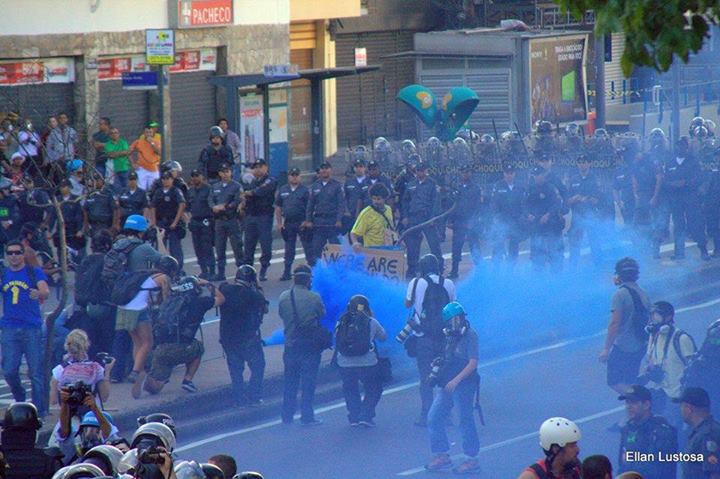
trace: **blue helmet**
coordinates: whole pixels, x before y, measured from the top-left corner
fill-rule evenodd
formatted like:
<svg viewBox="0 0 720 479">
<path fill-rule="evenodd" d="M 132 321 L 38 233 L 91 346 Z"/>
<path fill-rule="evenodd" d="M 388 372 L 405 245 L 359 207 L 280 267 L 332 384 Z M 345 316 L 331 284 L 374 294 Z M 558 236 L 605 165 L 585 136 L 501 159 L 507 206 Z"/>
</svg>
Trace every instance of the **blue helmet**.
<svg viewBox="0 0 720 479">
<path fill-rule="evenodd" d="M 84 426 L 95 427 L 100 427 L 99 422 L 94 412 L 89 412 L 84 415 L 80 424 L 80 427 L 86 427 Z M 111 415 L 103 411 L 103 414 L 110 424 L 115 423 Z"/>
<path fill-rule="evenodd" d="M 82 168 L 83 166 L 83 161 L 77 158 L 67 162 L 67 169 L 69 172 L 73 172 L 78 170 Z"/>
<path fill-rule="evenodd" d="M 141 215 L 130 215 L 126 220 L 124 225 L 124 229 L 136 231 L 143 232 L 147 231 L 148 227 L 148 223 L 146 219 Z"/>
<path fill-rule="evenodd" d="M 462 305 L 458 301 L 453 301 L 445 306 L 442 312 L 444 321 L 448 321 L 455 317 L 459 315 L 465 315 L 465 311 Z"/>
</svg>

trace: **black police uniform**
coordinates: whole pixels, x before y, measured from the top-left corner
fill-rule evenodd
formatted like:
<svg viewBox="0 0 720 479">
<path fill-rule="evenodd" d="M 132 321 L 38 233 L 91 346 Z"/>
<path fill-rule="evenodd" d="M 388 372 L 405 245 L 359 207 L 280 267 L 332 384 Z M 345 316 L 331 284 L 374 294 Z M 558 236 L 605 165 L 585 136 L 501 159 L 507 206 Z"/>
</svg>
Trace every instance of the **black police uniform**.
<svg viewBox="0 0 720 479">
<path fill-rule="evenodd" d="M 259 240 L 261 251 L 260 261 L 261 269 L 260 275 L 262 279 L 270 265 L 272 254 L 272 231 L 275 195 L 277 188 L 277 181 L 271 177 L 266 175 L 253 181 L 245 198 L 245 239 L 244 244 L 245 248 L 244 263 L 250 265 L 254 264 L 254 258 L 256 247 Z"/>
<path fill-rule="evenodd" d="M 244 259 L 241 228 L 237 208 L 241 201 L 242 186 L 237 182 L 231 179 L 228 183 L 216 182 L 211 185 L 211 191 L 208 199 L 208 203 L 211 209 L 215 206 L 225 204 L 225 210 L 214 213 L 215 225 L 215 248 L 217 257 L 218 277 L 225 278 L 226 254 L 226 248 L 228 239 L 235 258 L 236 265 L 241 265 Z"/>
<path fill-rule="evenodd" d="M 299 236 L 306 258 L 310 258 L 311 254 L 311 247 L 312 235 L 311 230 L 300 227 L 305 218 L 309 196 L 309 189 L 305 186 L 301 184 L 294 189 L 288 184 L 281 186 L 278 191 L 275 203 L 276 207 L 280 208 L 283 219 L 283 228 L 281 233 L 285 244 L 284 257 L 284 277 L 289 277 L 291 272 L 296 252 L 296 245 L 297 237 Z"/>
<path fill-rule="evenodd" d="M 524 227 L 523 206 L 527 190 L 514 181 L 512 185 L 503 179 L 494 184 L 491 198 L 492 212 L 493 217 L 491 231 L 493 246 L 492 258 L 496 264 L 504 258 L 511 262 L 515 262 L 519 254 L 519 244 L 524 236 Z"/>
<path fill-rule="evenodd" d="M 702 254 L 707 254 L 706 247 L 706 241 L 702 225 L 701 207 L 698 189 L 701 178 L 700 166 L 694 158 L 687 156 L 681 164 L 675 158 L 665 162 L 663 187 L 666 197 L 669 210 L 673 223 L 674 254 L 676 258 L 683 258 L 685 254 L 685 243 L 686 231 L 690 231 L 690 234 L 697 243 Z M 684 181 L 683 186 L 672 186 L 671 183 L 677 181 Z"/>
<path fill-rule="evenodd" d="M 219 180 L 219 172 L 221 165 L 225 164 L 232 165 L 234 162 L 232 149 L 226 145 L 222 145 L 218 148 L 216 148 L 211 144 L 202 149 L 198 162 L 198 168 L 202 173 L 205 178 L 212 182 Z"/>
<path fill-rule="evenodd" d="M 159 179 L 154 180 L 150 187 L 147 191 L 147 195 L 148 199 L 153 198 L 154 194 L 158 189 L 162 189 L 162 178 L 157 178 Z M 187 197 L 188 189 L 188 184 L 180 177 L 178 177 L 173 179 L 173 186 L 179 188 L 183 194 Z"/>
<path fill-rule="evenodd" d="M 351 230 L 359 213 L 364 207 L 368 200 L 368 191 L 370 184 L 367 175 L 361 178 L 354 176 L 345 182 L 343 189 L 346 201 L 346 207 L 342 222 L 342 228 L 341 233 L 346 234 Z"/>
<path fill-rule="evenodd" d="M 48 194 L 45 190 L 36 187 L 31 190 L 22 192 L 18 197 L 20 222 L 18 226 L 18 231 L 25 223 L 32 223 L 39 225 L 44 222 L 51 209 L 50 202 L 50 198 Z M 37 205 L 47 205 L 45 206 L 35 206 Z"/>
<path fill-rule="evenodd" d="M 90 230 L 90 237 L 97 229 L 107 229 L 113 227 L 113 218 L 116 205 L 114 191 L 110 185 L 105 185 L 101 190 L 90 193 L 86 198 L 83 207 Z"/>
<path fill-rule="evenodd" d="M 378 177 L 374 178 L 370 176 L 366 178 L 370 188 L 377 183 L 383 184 L 387 189 L 390 195 L 387 200 L 387 204 L 392 207 L 395 203 L 394 198 L 394 187 L 392 181 L 388 177 L 381 173 Z M 364 205 L 366 207 L 371 205 L 372 203 L 371 197 L 367 194 Z"/>
<path fill-rule="evenodd" d="M 186 203 L 185 197 L 179 188 L 173 186 L 166 191 L 162 188 L 156 190 L 150 201 L 150 205 L 155 211 L 155 218 L 157 225 L 165 230 L 165 241 L 170 255 L 177 260 L 182 271 L 184 260 L 184 254 L 182 248 L 181 241 L 185 234 L 185 226 L 182 220 L 180 220 L 174 230 L 169 227 L 174 221 L 179 209 L 182 204 Z"/>
<path fill-rule="evenodd" d="M 620 212 L 622 216 L 624 225 L 630 225 L 634 223 L 633 215 L 636 209 L 635 204 L 635 198 L 633 189 L 632 174 L 633 164 L 623 164 L 616 166 L 613 179 L 613 191 L 617 194 L 618 198 L 622 203 L 620 207 Z"/>
<path fill-rule="evenodd" d="M 191 233 L 193 246 L 202 274 L 203 278 L 214 276 L 215 272 L 214 239 L 214 229 L 215 227 L 213 213 L 208 203 L 208 200 L 211 193 L 211 187 L 205 183 L 196 187 L 194 186 L 189 188 L 187 197 L 188 205 L 188 209 L 191 214 L 191 218 L 189 222 L 188 228 Z"/>
<path fill-rule="evenodd" d="M 119 210 L 120 224 L 121 228 L 124 224 L 126 219 L 131 215 L 144 215 L 144 211 L 148 206 L 148 196 L 146 191 L 140 188 L 137 188 L 133 191 L 128 188 L 124 188 L 117 197 L 117 203 Z"/>
<path fill-rule="evenodd" d="M 67 246 L 79 252 L 78 263 L 85 255 L 86 237 L 82 234 L 79 238 L 77 233 L 83 233 L 83 216 L 82 206 L 79 197 L 71 194 L 69 197 L 65 198 L 58 196 L 65 225 L 65 235 Z M 55 231 L 53 235 L 53 241 L 55 248 L 59 250 L 60 246 L 60 240 L 59 231 Z M 56 215 L 53 211 L 50 221 L 50 230 L 54 230 L 57 219 Z"/>
<path fill-rule="evenodd" d="M 560 246 L 562 242 L 562 231 L 564 227 L 564 220 L 561 215 L 562 207 L 562 200 L 556 187 L 547 181 L 541 185 L 535 184 L 530 186 L 525 201 L 524 210 L 528 216 L 528 222 L 530 238 L 530 250 L 531 262 L 536 270 L 542 270 L 547 262 L 555 272 L 562 269 L 562 250 Z M 549 220 L 541 225 L 541 217 L 548 214 Z"/>
<path fill-rule="evenodd" d="M 345 210 L 345 200 L 342 185 L 335 179 L 329 178 L 327 182 L 320 180 L 315 181 L 310 188 L 310 195 L 306 212 L 306 220 L 313 223 L 313 232 L 311 257 L 307 260 L 312 267 L 321 255 L 326 243 L 339 244 L 337 223 L 341 223 Z"/>
<path fill-rule="evenodd" d="M 713 256 L 717 257 L 720 256 L 720 170 L 719 165 L 714 165 L 709 177 L 707 188 L 703 200 L 703 214 L 708 237 L 713 240 Z"/>
<path fill-rule="evenodd" d="M 689 436 L 687 445 L 684 452 L 690 454 L 702 455 L 703 461 L 685 461 L 681 462 L 681 466 L 683 475 L 683 479 L 706 479 L 713 474 L 720 474 L 720 424 L 709 415 L 706 419 L 693 429 Z"/>
<path fill-rule="evenodd" d="M 421 182 L 416 179 L 411 180 L 406 187 L 401 206 L 401 217 L 408 220 L 407 229 L 425 222 L 438 215 L 440 208 L 440 192 L 437 183 L 432 178 L 428 177 Z M 419 257 L 423 233 L 431 251 L 439 260 L 441 272 L 443 268 L 443 262 L 439 236 L 436 225 L 429 225 L 405 236 L 405 241 L 407 248 L 407 277 L 414 277 Z"/>
<path fill-rule="evenodd" d="M 570 179 L 568 186 L 568 201 L 572 210 L 572 223 L 568 235 L 570 255 L 570 263 L 573 267 L 577 267 L 580 257 L 580 253 L 583 237 L 587 234 L 588 239 L 594 264 L 597 266 L 602 262 L 601 240 L 597 227 L 599 219 L 599 209 L 602 197 L 600 186 L 596 176 L 590 171 L 586 176 L 576 173 Z M 576 202 L 572 203 L 572 199 L 576 196 L 584 197 Z"/>
<path fill-rule="evenodd" d="M 646 155 L 642 155 L 640 159 L 636 160 L 631 167 L 630 173 L 633 184 L 633 192 L 636 196 L 634 204 L 635 210 L 632 216 L 634 229 L 639 241 L 646 244 L 648 248 L 653 247 L 657 248 L 656 252 L 659 256 L 659 247 L 662 240 L 663 233 L 662 229 L 656 226 L 659 218 L 657 204 L 651 204 L 655 195 L 657 179 L 660 172 L 657 165 Z M 656 202 L 660 198 L 655 198 Z"/>
<path fill-rule="evenodd" d="M 643 477 L 652 478 L 675 479 L 677 467 L 675 462 L 663 462 L 658 460 L 660 454 L 670 454 L 678 452 L 678 443 L 677 430 L 668 423 L 666 419 L 660 416 L 652 416 L 639 422 L 629 420 L 621 429 L 621 437 L 618 464 L 618 473 L 633 471 L 640 473 Z M 642 461 L 637 459 L 636 453 L 651 455 L 656 460 L 648 461 Z"/>
<path fill-rule="evenodd" d="M 260 327 L 264 315 L 267 311 L 267 302 L 261 289 L 243 284 L 235 284 L 225 283 L 220 286 L 220 291 L 225 298 L 224 304 L 220 306 L 220 335 L 219 340 L 225 353 L 232 382 L 233 400 L 237 403 L 258 403 L 262 398 L 262 387 L 265 365 L 265 361 L 260 332 Z M 251 373 L 247 385 L 244 382 L 243 375 L 246 362 Z"/>
<path fill-rule="evenodd" d="M 458 268 L 461 261 L 463 244 L 467 241 L 473 261 L 477 263 L 481 260 L 480 239 L 481 234 L 479 217 L 484 201 L 483 193 L 480 187 L 472 181 L 459 183 L 455 191 L 455 201 L 457 206 L 450 217 L 450 226 L 453 230 L 452 245 L 452 267 L 451 276 L 457 276 Z"/>
<path fill-rule="evenodd" d="M 0 247 L 3 247 L 9 241 L 17 238 L 19 234 L 21 225 L 20 208 L 17 198 L 11 193 L 0 195 Z M 82 221 L 82 213 L 81 218 Z"/>
<path fill-rule="evenodd" d="M 8 465 L 4 478 L 9 479 L 28 479 L 49 478 L 63 466 L 62 461 L 63 453 L 57 448 L 35 448 L 36 430 L 29 430 L 3 429 L 2 434 L 2 444 L 0 448 Z"/>
</svg>

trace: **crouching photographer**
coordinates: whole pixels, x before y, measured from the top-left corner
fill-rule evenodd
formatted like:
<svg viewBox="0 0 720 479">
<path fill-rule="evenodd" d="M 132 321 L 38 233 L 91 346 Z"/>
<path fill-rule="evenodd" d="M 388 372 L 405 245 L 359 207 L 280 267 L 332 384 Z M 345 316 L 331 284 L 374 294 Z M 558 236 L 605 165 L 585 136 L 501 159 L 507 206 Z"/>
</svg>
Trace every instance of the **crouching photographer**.
<svg viewBox="0 0 720 479">
<path fill-rule="evenodd" d="M 192 393 L 198 391 L 192 380 L 200 365 L 204 349 L 202 343 L 195 338 L 205 313 L 212 308 L 222 305 L 225 297 L 210 283 L 192 276 L 188 276 L 181 279 L 171 287 L 170 295 L 163 301 L 157 315 L 153 320 L 153 332 L 157 346 L 153 354 L 151 369 L 145 382 L 144 390 L 152 394 L 158 394 L 168 381 L 175 366 L 185 364 L 185 373 L 181 387 L 186 391 Z"/>
<path fill-rule="evenodd" d="M 477 334 L 470 326 L 463 307 L 459 302 L 451 302 L 444 307 L 442 313 L 446 326 L 444 332 L 446 336 L 444 354 L 433 361 L 431 372 L 427 380 L 437 389 L 428 416 L 428 425 L 432 452 L 434 456 L 431 462 L 424 467 L 429 471 L 439 471 L 453 468 L 453 463 L 449 455 L 450 446 L 447 435 L 446 428 L 453 405 L 458 406 L 463 449 L 467 459 L 452 470 L 457 474 L 476 473 L 481 467 L 477 458 L 479 451 L 479 440 L 474 418 L 475 405 L 474 401 L 479 385 L 479 377 L 477 373 L 477 367 L 479 355 L 479 342 Z"/>
<path fill-rule="evenodd" d="M 81 382 L 75 385 L 66 387 L 60 390 L 61 407 L 59 420 L 54 433 L 57 444 L 63 454 L 63 464 L 67 465 L 71 464 L 90 450 L 95 447 L 103 444 L 118 433 L 117 429 L 112 423 L 112 416 L 100 410 L 90 389 Z M 90 411 L 83 415 L 77 430 L 73 430 L 72 416 L 76 415 L 81 405 Z"/>
<path fill-rule="evenodd" d="M 173 468 L 172 453 L 176 445 L 175 436 L 170 428 L 164 424 L 156 422 L 149 422 L 137 429 L 131 441 L 131 450 L 124 455 L 118 466 L 118 473 L 126 474 L 139 479 L 173 479 L 177 477 Z"/>
</svg>

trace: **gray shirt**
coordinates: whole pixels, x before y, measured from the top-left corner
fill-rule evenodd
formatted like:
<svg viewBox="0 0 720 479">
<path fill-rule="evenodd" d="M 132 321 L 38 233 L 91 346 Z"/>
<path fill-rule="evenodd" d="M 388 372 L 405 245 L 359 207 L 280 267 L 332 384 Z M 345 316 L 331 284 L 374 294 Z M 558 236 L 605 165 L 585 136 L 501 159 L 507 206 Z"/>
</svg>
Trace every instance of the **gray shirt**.
<svg viewBox="0 0 720 479">
<path fill-rule="evenodd" d="M 297 333 L 298 325 L 309 325 L 316 324 L 324 317 L 326 312 L 324 304 L 319 294 L 309 290 L 305 286 L 299 285 L 294 285 L 291 289 L 284 291 L 279 298 L 279 314 L 283 321 L 284 326 L 285 344 L 286 347 L 295 345 L 299 339 Z M 291 291 L 294 291 L 295 303 L 297 310 L 294 314 L 291 298 Z"/>
<path fill-rule="evenodd" d="M 233 217 L 237 216 L 236 209 L 241 202 L 242 186 L 237 182 L 232 180 L 227 183 L 223 183 L 219 180 L 211 185 L 211 192 L 208 198 L 208 204 L 211 209 L 215 206 L 224 204 L 227 209 L 215 214 L 220 217 Z"/>
<path fill-rule="evenodd" d="M 479 339 L 476 332 L 470 326 L 465 333 L 457 343 L 453 356 L 456 358 L 468 361 L 472 359 L 479 360 Z"/>
<path fill-rule="evenodd" d="M 375 318 L 370 318 L 370 336 L 371 348 L 367 353 L 361 356 L 343 356 L 339 351 L 337 354 L 337 363 L 339 367 L 364 367 L 375 366 L 379 362 L 373 341 L 377 338 L 379 334 L 384 334 L 384 329 Z"/>
<path fill-rule="evenodd" d="M 162 256 L 162 255 L 149 244 L 143 242 L 143 243 L 135 247 L 128 256 L 128 262 L 127 264 L 129 272 L 135 272 L 143 270 L 151 269 L 156 260 Z M 123 248 L 127 243 L 132 242 L 139 241 L 138 239 L 130 237 L 120 238 L 115 244 L 114 247 Z"/>
<path fill-rule="evenodd" d="M 634 311 L 634 305 L 632 297 L 629 291 L 624 287 L 620 287 L 612 297 L 611 312 L 620 311 L 621 317 L 617 335 L 613 346 L 624 352 L 635 352 L 644 351 L 647 347 L 647 339 L 638 337 L 633 330 L 632 319 Z M 635 282 L 626 282 L 621 286 L 627 286 L 637 292 L 646 309 L 649 311 L 652 305 L 648 296 Z"/>
</svg>

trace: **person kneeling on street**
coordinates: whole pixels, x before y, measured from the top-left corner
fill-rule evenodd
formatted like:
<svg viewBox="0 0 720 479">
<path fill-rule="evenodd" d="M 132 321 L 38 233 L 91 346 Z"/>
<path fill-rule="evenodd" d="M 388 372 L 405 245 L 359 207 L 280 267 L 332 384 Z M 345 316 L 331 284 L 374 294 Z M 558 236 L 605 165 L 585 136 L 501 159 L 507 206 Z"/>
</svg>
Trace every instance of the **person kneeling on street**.
<svg viewBox="0 0 720 479">
<path fill-rule="evenodd" d="M 220 306 L 224 301 L 224 296 L 210 283 L 192 276 L 188 276 L 181 279 L 171 286 L 169 295 L 163 302 L 153 323 L 153 332 L 158 344 L 153 354 L 151 369 L 145 381 L 144 390 L 152 394 L 158 394 L 168 381 L 175 366 L 185 363 L 185 374 L 181 385 L 185 391 L 193 393 L 198 391 L 192 380 L 199 367 L 204 350 L 202 343 L 195 338 L 205 313 L 214 307 Z"/>
<path fill-rule="evenodd" d="M 265 361 L 260 330 L 264 315 L 268 312 L 268 302 L 265 298 L 262 288 L 257 284 L 257 274 L 255 268 L 249 265 L 241 265 L 237 270 L 234 283 L 222 283 L 219 288 L 226 300 L 220 308 L 220 342 L 226 357 L 232 385 L 232 394 L 234 403 L 239 406 L 257 406 L 262 404 L 262 388 L 265 366 Z M 246 386 L 243 376 L 246 362 L 251 373 Z"/>
<path fill-rule="evenodd" d="M 386 341 L 386 331 L 373 316 L 368 299 L 361 295 L 355 295 L 349 301 L 346 312 L 339 318 L 335 332 L 336 356 L 335 360 L 340 370 L 343 384 L 343 391 L 348 411 L 348 419 L 352 427 L 361 425 L 367 427 L 374 427 L 375 409 L 382 395 L 382 382 L 378 366 L 378 357 L 374 340 Z M 360 393 L 360 382 L 366 391 L 363 399 Z"/>
<path fill-rule="evenodd" d="M 477 334 L 471 327 L 461 304 L 457 302 L 452 302 L 443 307 L 443 318 L 447 325 L 444 331 L 446 337 L 444 354 L 433 361 L 429 382 L 437 388 L 428 416 L 428 424 L 433 460 L 424 467 L 429 471 L 437 471 L 452 468 L 453 463 L 449 455 L 450 444 L 447 436 L 446 427 L 453 405 L 458 406 L 463 451 L 468 458 L 452 471 L 458 474 L 476 473 L 481 467 L 477 458 L 479 451 L 479 440 L 474 418 L 474 399 L 479 387 L 479 378 L 477 371 L 479 352 L 479 342 Z"/>
</svg>

